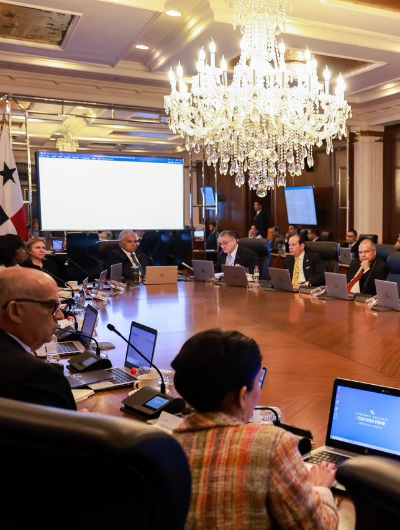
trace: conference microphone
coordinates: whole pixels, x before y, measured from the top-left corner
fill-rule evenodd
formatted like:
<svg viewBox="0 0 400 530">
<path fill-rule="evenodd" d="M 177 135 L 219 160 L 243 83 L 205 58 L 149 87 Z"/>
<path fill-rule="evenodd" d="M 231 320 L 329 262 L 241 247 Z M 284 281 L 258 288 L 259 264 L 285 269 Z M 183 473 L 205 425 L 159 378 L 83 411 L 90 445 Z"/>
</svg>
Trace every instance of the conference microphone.
<svg viewBox="0 0 400 530">
<path fill-rule="evenodd" d="M 193 270 L 193 268 L 184 262 L 182 262 L 182 265 L 191 270 L 192 272 Z"/>
<path fill-rule="evenodd" d="M 109 265 L 104 262 L 93 256 L 87 256 L 93 259 L 105 267 L 109 270 L 111 268 L 110 265 Z"/>
<path fill-rule="evenodd" d="M 156 366 L 143 354 L 128 340 L 115 328 L 115 326 L 109 323 L 108 325 L 107 323 L 107 328 L 115 333 L 119 336 L 131 347 L 151 366 L 156 370 L 159 375 L 161 380 L 161 384 L 160 389 L 161 389 L 161 393 L 165 394 L 166 393 L 166 389 L 164 379 L 162 374 L 158 367 Z"/>
<path fill-rule="evenodd" d="M 67 262 L 70 262 L 80 269 L 82 271 L 86 274 L 84 275 L 90 278 L 89 279 L 95 284 L 95 280 L 91 274 L 90 274 L 77 263 L 72 259 L 68 256 L 67 258 Z"/>
<path fill-rule="evenodd" d="M 86 350 L 70 359 L 67 366 L 72 371 L 76 373 L 80 373 L 102 369 L 112 368 L 112 364 L 110 360 L 106 358 L 102 358 L 100 355 L 100 348 L 97 340 L 93 337 L 89 335 L 85 334 L 81 332 L 73 333 L 79 340 L 79 337 L 84 337 L 88 338 L 92 340 L 96 343 L 96 354 L 89 350 Z M 62 327 L 56 329 L 63 331 Z"/>
<path fill-rule="evenodd" d="M 62 288 L 67 287 L 71 290 L 72 294 L 74 291 L 71 285 L 67 282 L 66 282 L 62 279 L 51 272 L 47 271 L 49 270 L 44 269 L 44 273 L 45 272 L 58 282 L 60 282 L 63 286 Z"/>
</svg>

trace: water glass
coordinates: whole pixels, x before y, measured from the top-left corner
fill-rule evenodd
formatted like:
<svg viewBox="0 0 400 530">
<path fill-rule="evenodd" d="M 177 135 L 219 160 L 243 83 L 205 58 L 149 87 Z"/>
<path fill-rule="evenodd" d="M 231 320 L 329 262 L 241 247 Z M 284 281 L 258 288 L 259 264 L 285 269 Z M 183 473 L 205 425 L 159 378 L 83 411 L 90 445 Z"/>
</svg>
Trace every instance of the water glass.
<svg viewBox="0 0 400 530">
<path fill-rule="evenodd" d="M 49 362 L 53 363 L 57 363 L 60 361 L 60 357 L 58 347 L 58 343 L 57 339 L 55 335 L 54 334 L 52 340 L 44 345 L 46 353 L 46 361 Z"/>
<path fill-rule="evenodd" d="M 85 311 L 87 311 L 83 308 L 76 308 L 74 312 L 74 316 L 77 326 L 77 330 L 80 331 L 81 331 L 83 322 L 85 317 Z"/>
</svg>

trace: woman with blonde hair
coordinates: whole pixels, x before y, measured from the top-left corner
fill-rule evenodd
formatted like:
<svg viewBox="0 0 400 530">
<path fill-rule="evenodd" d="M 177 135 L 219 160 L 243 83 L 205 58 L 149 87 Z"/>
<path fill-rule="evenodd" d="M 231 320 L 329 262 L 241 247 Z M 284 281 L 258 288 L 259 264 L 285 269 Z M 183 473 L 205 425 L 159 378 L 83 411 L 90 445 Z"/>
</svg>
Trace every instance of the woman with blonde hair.
<svg viewBox="0 0 400 530">
<path fill-rule="evenodd" d="M 34 238 L 29 239 L 26 245 L 27 260 L 23 262 L 21 266 L 24 267 L 39 270 L 48 273 L 51 277 L 52 275 L 57 282 L 57 275 L 55 263 L 46 258 L 46 250 L 45 239 L 37 237 L 32 237 Z"/>
</svg>

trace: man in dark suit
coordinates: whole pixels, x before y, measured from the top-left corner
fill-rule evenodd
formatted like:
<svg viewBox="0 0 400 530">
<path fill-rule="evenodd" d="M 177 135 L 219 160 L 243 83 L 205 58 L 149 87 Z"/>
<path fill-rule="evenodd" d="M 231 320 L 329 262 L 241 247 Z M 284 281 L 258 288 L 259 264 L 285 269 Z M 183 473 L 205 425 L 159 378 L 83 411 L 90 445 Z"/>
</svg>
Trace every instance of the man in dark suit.
<svg viewBox="0 0 400 530">
<path fill-rule="evenodd" d="M 359 247 L 358 235 L 356 230 L 352 229 L 351 229 L 347 231 L 346 236 L 346 241 L 347 242 L 342 245 L 340 245 L 344 248 L 350 248 L 351 250 L 352 256 L 353 258 L 357 258 L 359 257 L 358 253 Z"/>
<path fill-rule="evenodd" d="M 67 379 L 59 368 L 37 357 L 33 353 L 45 343 L 50 341 L 57 327 L 58 320 L 64 318 L 60 308 L 58 289 L 54 280 L 48 275 L 36 270 L 20 268 L 8 268 L 0 273 L 0 396 L 20 401 L 66 409 L 76 410 L 76 405 Z"/>
<path fill-rule="evenodd" d="M 376 290 L 375 279 L 386 280 L 389 271 L 387 267 L 386 262 L 376 257 L 376 248 L 373 242 L 368 239 L 363 239 L 359 245 L 359 259 L 352 260 L 347 275 L 348 286 L 351 293 L 358 293 L 376 295 Z"/>
<path fill-rule="evenodd" d="M 268 226 L 268 222 L 266 213 L 264 212 L 263 207 L 258 201 L 255 201 L 253 206 L 256 213 L 253 220 L 253 224 L 258 232 L 258 234 L 265 238 L 267 237 Z"/>
<path fill-rule="evenodd" d="M 299 235 L 295 235 L 289 238 L 289 250 L 291 255 L 284 260 L 284 268 L 289 270 L 294 288 L 298 288 L 300 284 L 315 286 L 325 285 L 325 278 L 324 274 L 326 270 L 324 262 L 317 253 L 310 252 L 305 250 L 305 241 Z"/>
<path fill-rule="evenodd" d="M 208 228 L 209 228 L 209 232 L 206 241 L 206 247 L 207 249 L 218 250 L 218 233 L 216 229 L 216 225 L 214 222 L 210 222 Z"/>
<path fill-rule="evenodd" d="M 119 248 L 116 249 L 109 252 L 106 259 L 107 263 L 110 265 L 122 263 L 122 274 L 126 281 L 133 278 L 133 270 L 138 269 L 141 277 L 145 277 L 145 272 L 146 268 L 149 264 L 149 259 L 145 253 L 137 252 L 138 244 L 138 238 L 135 232 L 130 230 L 123 230 L 119 235 Z"/>
<path fill-rule="evenodd" d="M 222 272 L 222 265 L 240 265 L 249 269 L 250 274 L 254 272 L 254 267 L 259 265 L 259 259 L 257 255 L 254 251 L 243 247 L 239 247 L 235 233 L 230 230 L 225 230 L 220 233 L 219 238 L 219 243 L 222 249 L 218 257 L 217 272 Z"/>
</svg>

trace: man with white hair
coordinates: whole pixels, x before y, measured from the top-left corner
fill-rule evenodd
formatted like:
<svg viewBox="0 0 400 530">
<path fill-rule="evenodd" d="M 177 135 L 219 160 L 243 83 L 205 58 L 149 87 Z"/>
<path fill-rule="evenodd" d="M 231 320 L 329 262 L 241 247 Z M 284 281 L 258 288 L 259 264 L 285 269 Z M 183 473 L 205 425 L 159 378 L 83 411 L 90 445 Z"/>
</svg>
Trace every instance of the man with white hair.
<svg viewBox="0 0 400 530">
<path fill-rule="evenodd" d="M 109 252 L 107 256 L 107 263 L 110 265 L 122 263 L 122 274 L 126 281 L 133 278 L 133 270 L 138 269 L 141 276 L 144 277 L 146 268 L 149 264 L 148 258 L 145 253 L 137 252 L 138 244 L 138 238 L 136 233 L 131 230 L 123 230 L 119 235 L 119 247 Z"/>
<path fill-rule="evenodd" d="M 33 353 L 45 343 L 50 341 L 57 328 L 58 321 L 64 317 L 60 309 L 60 301 L 56 282 L 48 275 L 36 270 L 19 268 L 9 268 L 0 272 L 0 397 L 60 408 L 76 410 L 76 405 L 68 381 L 58 367 L 37 357 Z"/>
</svg>

